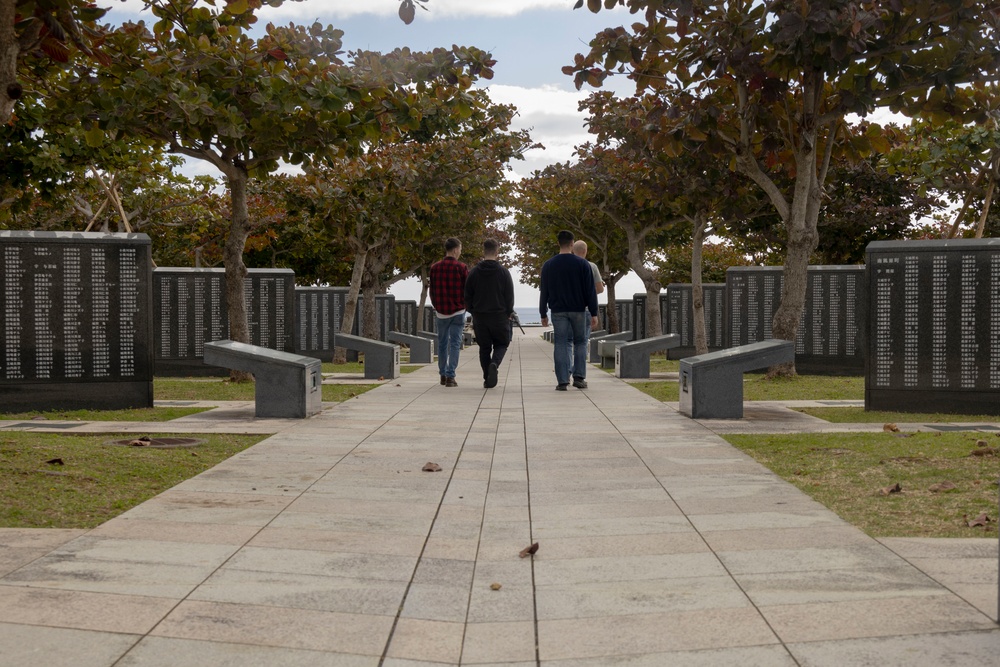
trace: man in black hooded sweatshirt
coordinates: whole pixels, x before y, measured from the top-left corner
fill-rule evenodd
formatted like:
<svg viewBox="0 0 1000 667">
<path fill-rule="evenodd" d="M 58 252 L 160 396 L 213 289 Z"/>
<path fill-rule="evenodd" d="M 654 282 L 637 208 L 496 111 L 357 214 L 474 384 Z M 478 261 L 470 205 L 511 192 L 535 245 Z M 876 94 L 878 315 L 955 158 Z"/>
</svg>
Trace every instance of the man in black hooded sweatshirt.
<svg viewBox="0 0 1000 667">
<path fill-rule="evenodd" d="M 470 269 L 465 285 L 465 305 L 473 320 L 473 329 L 479 349 L 480 362 L 483 369 L 485 389 L 497 386 L 498 368 L 504 357 L 510 342 L 510 319 L 514 312 L 514 294 L 513 281 L 509 271 L 497 261 L 499 245 L 495 239 L 488 238 L 483 243 L 484 259 Z"/>
</svg>

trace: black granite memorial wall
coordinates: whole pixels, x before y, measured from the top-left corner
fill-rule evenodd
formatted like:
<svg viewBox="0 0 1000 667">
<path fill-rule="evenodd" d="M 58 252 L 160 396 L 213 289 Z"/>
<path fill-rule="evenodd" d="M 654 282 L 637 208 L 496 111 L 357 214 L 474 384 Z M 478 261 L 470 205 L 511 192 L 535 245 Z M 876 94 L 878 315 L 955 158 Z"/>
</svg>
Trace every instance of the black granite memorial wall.
<svg viewBox="0 0 1000 667">
<path fill-rule="evenodd" d="M 618 318 L 620 332 L 629 331 L 634 331 L 633 324 L 634 304 L 630 301 L 616 300 L 615 303 L 616 314 Z"/>
<path fill-rule="evenodd" d="M 155 371 L 157 375 L 167 376 L 228 374 L 227 370 L 203 364 L 204 342 L 229 339 L 228 304 L 226 294 L 224 268 L 180 268 L 166 267 L 153 270 L 154 356 Z M 245 295 L 251 344 L 280 351 L 295 352 L 296 321 L 294 272 L 289 269 L 249 269 L 245 283 Z"/>
<path fill-rule="evenodd" d="M 867 346 L 865 408 L 871 410 L 1000 415 L 1000 239 L 958 239 L 930 241 L 872 242 L 865 251 L 869 292 L 868 314 L 870 325 Z"/>
<path fill-rule="evenodd" d="M 295 287 L 296 317 L 295 352 L 301 355 L 317 358 L 327 362 L 332 361 L 334 353 L 334 337 L 338 330 L 346 299 L 346 292 L 343 288 L 319 287 Z"/>
<path fill-rule="evenodd" d="M 863 342 L 865 311 L 864 266 L 817 265 L 808 267 L 805 304 L 796 339 L 796 368 L 799 372 L 822 374 L 862 375 L 864 371 L 864 349 Z M 783 267 L 732 267 L 727 270 L 726 285 L 726 348 L 772 339 L 773 315 L 780 304 L 783 282 Z"/>
<path fill-rule="evenodd" d="M 689 283 L 670 283 L 661 295 L 661 314 L 662 330 L 664 334 L 676 334 L 680 336 L 680 346 L 667 351 L 668 359 L 680 359 L 695 355 L 693 293 L 693 286 Z M 706 326 L 706 341 L 710 352 L 725 348 L 725 283 L 703 283 L 702 287 L 704 314 Z"/>
<path fill-rule="evenodd" d="M 392 294 L 375 295 L 377 325 L 376 326 L 376 339 L 387 343 L 387 336 L 388 332 L 395 330 L 395 298 Z M 360 328 L 363 310 L 364 296 L 358 296 L 358 310 L 355 319 L 355 324 L 354 331 L 355 335 L 361 335 Z"/>
<path fill-rule="evenodd" d="M 405 300 L 401 301 L 397 300 L 395 304 L 396 313 L 394 330 L 404 334 L 415 335 L 417 330 L 417 301 Z"/>
<path fill-rule="evenodd" d="M 609 331 L 609 327 L 607 319 L 607 304 L 599 304 L 598 308 L 599 328 L 605 331 Z"/>
<path fill-rule="evenodd" d="M 647 337 L 647 328 L 646 324 L 647 314 L 646 304 L 647 300 L 647 293 L 635 293 L 631 304 L 632 318 L 632 327 L 633 335 L 632 340 L 640 340 Z"/>
<path fill-rule="evenodd" d="M 423 319 L 423 331 L 435 333 L 437 332 L 436 313 L 435 309 L 429 305 L 425 305 Z"/>
<path fill-rule="evenodd" d="M 0 410 L 14 412 L 59 409 L 125 409 L 153 406 L 153 376 L 151 298 L 151 245 L 146 234 L 122 234 L 0 231 L 0 295 L 4 302 L 0 314 Z"/>
</svg>

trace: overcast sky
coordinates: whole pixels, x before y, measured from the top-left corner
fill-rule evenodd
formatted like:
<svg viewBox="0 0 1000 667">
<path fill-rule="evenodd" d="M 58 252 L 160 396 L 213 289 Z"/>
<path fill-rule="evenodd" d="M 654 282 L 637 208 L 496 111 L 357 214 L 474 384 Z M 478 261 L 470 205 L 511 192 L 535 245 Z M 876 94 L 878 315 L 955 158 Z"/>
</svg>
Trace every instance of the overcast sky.
<svg viewBox="0 0 1000 667">
<path fill-rule="evenodd" d="M 259 11 L 261 22 L 311 24 L 314 20 L 344 30 L 344 51 L 362 49 L 386 52 L 401 46 L 427 51 L 436 47 L 474 46 L 492 53 L 497 62 L 493 80 L 483 82 L 495 102 L 513 104 L 520 112 L 513 129 L 529 129 L 532 139 L 546 148 L 530 151 L 526 160 L 513 162 L 514 177 L 523 177 L 549 164 L 571 160 L 574 146 L 589 139 L 577 103 L 593 90 L 576 91 L 571 77 L 563 74 L 560 68 L 571 63 L 575 54 L 588 51 L 587 43 L 602 29 L 630 23 L 636 18 L 624 10 L 603 11 L 595 15 L 584 8 L 572 10 L 575 0 L 428 0 L 425 12 L 418 7 L 413 24 L 405 25 L 397 16 L 399 0 L 305 0 Z M 148 22 L 156 21 L 148 12 L 141 12 L 142 0 L 126 0 L 114 3 L 106 20 L 115 24 L 141 17 Z M 518 283 L 515 296 L 517 307 L 537 306 L 538 294 L 534 288 Z M 419 283 L 411 279 L 395 286 L 391 291 L 399 299 L 419 299 Z M 634 274 L 618 283 L 618 293 L 625 298 L 644 289 Z M 624 78 L 614 87 L 627 96 L 633 90 Z M 465 248 L 466 259 L 478 249 Z"/>
</svg>

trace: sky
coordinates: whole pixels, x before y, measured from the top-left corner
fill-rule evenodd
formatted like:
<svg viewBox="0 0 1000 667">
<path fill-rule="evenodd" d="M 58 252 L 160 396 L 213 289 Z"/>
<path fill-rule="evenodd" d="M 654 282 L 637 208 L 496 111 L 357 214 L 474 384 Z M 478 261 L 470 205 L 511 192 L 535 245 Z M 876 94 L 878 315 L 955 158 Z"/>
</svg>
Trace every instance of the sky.
<svg viewBox="0 0 1000 667">
<path fill-rule="evenodd" d="M 415 50 L 430 50 L 436 47 L 474 46 L 492 53 L 496 62 L 493 80 L 481 82 L 494 102 L 514 105 L 519 111 L 512 129 L 528 129 L 533 140 L 545 147 L 528 152 L 525 160 L 512 162 L 512 179 L 522 178 L 550 164 L 573 160 L 574 147 L 589 140 L 578 105 L 593 89 L 576 90 L 571 76 L 561 73 L 561 68 L 572 63 L 575 54 L 588 52 L 588 42 L 603 29 L 632 23 L 635 18 L 622 8 L 593 14 L 584 7 L 574 11 L 575 0 L 427 0 L 427 11 L 417 8 L 415 21 L 407 26 L 398 17 L 399 0 L 305 0 L 259 11 L 260 24 L 311 24 L 316 21 L 344 30 L 344 51 L 361 49 L 385 52 L 402 46 Z M 155 21 L 148 11 L 142 12 L 143 0 L 98 1 L 98 6 L 112 6 L 105 20 L 114 24 L 129 20 Z M 538 290 L 520 282 L 517 267 L 510 267 L 515 280 L 515 305 L 519 308 L 538 306 Z M 415 278 L 398 283 L 389 290 L 398 299 L 419 300 L 420 284 Z M 637 276 L 631 274 L 617 283 L 617 293 L 625 298 L 645 290 Z M 633 93 L 633 87 L 624 78 L 608 87 L 625 96 Z M 478 248 L 465 247 L 463 257 L 467 261 L 478 256 Z M 216 175 L 212 167 L 205 165 L 204 172 Z M 552 254 L 558 250 L 553 238 Z"/>
</svg>

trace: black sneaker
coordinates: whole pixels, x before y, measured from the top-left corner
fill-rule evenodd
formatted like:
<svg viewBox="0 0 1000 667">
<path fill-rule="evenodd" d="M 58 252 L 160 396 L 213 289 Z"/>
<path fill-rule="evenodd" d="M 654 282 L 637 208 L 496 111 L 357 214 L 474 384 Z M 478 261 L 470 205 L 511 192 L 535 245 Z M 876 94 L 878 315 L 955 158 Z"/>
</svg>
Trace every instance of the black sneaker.
<svg viewBox="0 0 1000 667">
<path fill-rule="evenodd" d="M 584 379 L 578 378 L 574 378 L 572 383 L 575 388 L 584 389 L 588 387 L 587 383 Z"/>
<path fill-rule="evenodd" d="M 447 379 L 445 375 L 441 375 L 440 378 L 440 384 L 442 385 L 446 385 L 446 381 Z"/>
<path fill-rule="evenodd" d="M 496 363 L 490 363 L 487 369 L 487 376 L 484 383 L 484 387 L 488 388 L 492 388 L 496 386 L 498 381 L 498 369 Z"/>
<path fill-rule="evenodd" d="M 564 384 L 558 384 L 556 388 L 557 391 L 568 391 L 568 383 Z"/>
</svg>

